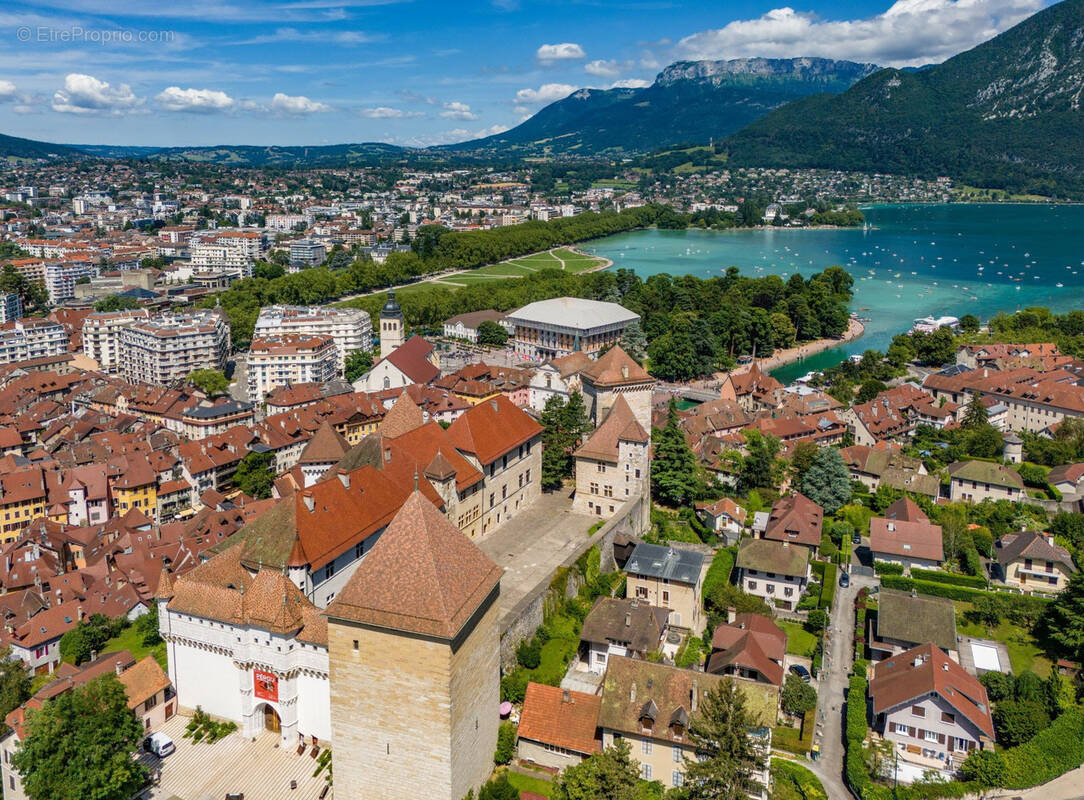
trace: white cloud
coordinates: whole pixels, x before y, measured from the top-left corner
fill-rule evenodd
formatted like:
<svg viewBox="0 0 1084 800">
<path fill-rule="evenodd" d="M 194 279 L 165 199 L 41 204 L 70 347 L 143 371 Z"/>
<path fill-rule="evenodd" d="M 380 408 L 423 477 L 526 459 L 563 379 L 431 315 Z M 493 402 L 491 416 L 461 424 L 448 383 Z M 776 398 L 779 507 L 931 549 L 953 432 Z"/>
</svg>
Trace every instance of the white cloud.
<svg viewBox="0 0 1084 800">
<path fill-rule="evenodd" d="M 887 11 L 870 17 L 851 20 L 823 20 L 811 13 L 798 12 L 789 7 L 773 9 L 757 19 L 735 20 L 722 28 L 700 32 L 684 38 L 677 43 L 676 50 L 680 57 L 692 59 L 811 56 L 862 61 L 897 67 L 938 62 L 987 40 L 1043 8 L 1046 0 L 897 0 Z"/>
<path fill-rule="evenodd" d="M 257 45 L 287 42 L 308 42 L 312 43 L 325 42 L 343 45 L 357 45 L 377 41 L 380 37 L 360 31 L 303 31 L 290 27 L 284 27 L 276 29 L 273 33 L 258 35 L 236 42 L 240 45 Z"/>
<path fill-rule="evenodd" d="M 559 61 L 584 59 L 586 56 L 585 50 L 579 44 L 573 43 L 560 43 L 558 44 L 544 44 L 540 46 L 536 52 L 536 59 L 543 64 L 548 64 Z"/>
<path fill-rule="evenodd" d="M 622 79 L 612 83 L 608 88 L 645 88 L 651 85 L 651 81 L 640 79 Z"/>
<path fill-rule="evenodd" d="M 478 115 L 472 111 L 469 105 L 459 102 L 448 102 L 443 105 L 445 110 L 440 112 L 440 117 L 452 119 L 465 120 L 474 120 L 478 119 Z"/>
<path fill-rule="evenodd" d="M 217 90 L 189 88 L 184 90 L 175 85 L 167 88 L 157 95 L 155 99 L 164 109 L 171 111 L 205 113 L 215 113 L 229 110 L 234 107 L 235 101 L 227 93 Z"/>
<path fill-rule="evenodd" d="M 516 103 L 529 105 L 545 103 L 549 103 L 566 97 L 578 88 L 569 84 L 549 83 L 541 86 L 537 89 L 527 88 L 517 91 L 514 99 Z"/>
<path fill-rule="evenodd" d="M 293 115 L 307 115 L 307 114 L 328 112 L 332 110 L 330 106 L 320 102 L 314 101 L 305 96 L 290 96 L 280 92 L 273 96 L 270 107 L 272 111 Z"/>
<path fill-rule="evenodd" d="M 584 66 L 585 71 L 590 74 L 601 77 L 616 77 L 628 66 L 620 64 L 615 60 L 595 60 L 588 63 Z"/>
<path fill-rule="evenodd" d="M 424 112 L 408 112 L 396 108 L 383 106 L 363 109 L 360 113 L 364 117 L 374 119 L 400 119 L 420 117 L 425 116 Z"/>
<path fill-rule="evenodd" d="M 64 89 L 55 91 L 51 107 L 57 112 L 83 114 L 104 113 L 117 115 L 136 111 L 144 102 L 143 98 L 137 97 L 128 84 L 119 84 L 115 87 L 90 75 L 75 73 L 66 75 Z"/>
<path fill-rule="evenodd" d="M 16 99 L 17 95 L 17 89 L 15 84 L 7 80 L 0 80 L 0 102 L 7 102 Z"/>
</svg>

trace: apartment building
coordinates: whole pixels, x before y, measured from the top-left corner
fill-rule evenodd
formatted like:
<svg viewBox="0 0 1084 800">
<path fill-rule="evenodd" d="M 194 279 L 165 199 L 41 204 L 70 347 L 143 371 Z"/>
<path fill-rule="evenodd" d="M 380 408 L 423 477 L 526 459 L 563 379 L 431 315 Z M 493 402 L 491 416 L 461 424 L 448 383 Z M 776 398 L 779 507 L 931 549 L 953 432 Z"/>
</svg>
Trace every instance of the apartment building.
<svg viewBox="0 0 1084 800">
<path fill-rule="evenodd" d="M 702 613 L 700 600 L 703 576 L 706 570 L 704 555 L 697 552 L 641 542 L 637 544 L 625 566 L 627 575 L 626 596 L 669 610 L 669 627 L 688 629 L 696 636 L 702 632 L 706 621 Z"/>
<path fill-rule="evenodd" d="M 103 372 L 112 373 L 117 372 L 120 367 L 119 351 L 121 331 L 138 320 L 147 320 L 151 313 L 145 309 L 110 312 L 95 312 L 85 317 L 82 328 L 82 342 L 84 354 L 95 361 Z"/>
<path fill-rule="evenodd" d="M 213 310 L 204 310 L 175 315 L 165 315 L 135 322 L 121 331 L 119 352 L 121 372 L 127 381 L 162 385 L 185 378 L 193 371 L 199 369 L 223 369 L 229 352 L 230 334 L 229 324 L 221 313 Z"/>
<path fill-rule="evenodd" d="M 23 313 L 23 308 L 20 295 L 14 292 L 0 294 L 0 324 L 11 322 L 22 317 Z"/>
<path fill-rule="evenodd" d="M 297 306 L 275 305 L 262 308 L 256 323 L 254 337 L 274 336 L 284 334 L 299 334 L 309 336 L 330 336 L 334 341 L 337 351 L 336 367 L 340 374 L 345 369 L 345 359 L 349 353 L 358 350 L 370 351 L 372 347 L 372 329 L 371 318 L 366 311 L 358 309 L 344 309 L 316 306 Z"/>
<path fill-rule="evenodd" d="M 290 268 L 294 269 L 316 266 L 322 263 L 326 257 L 326 249 L 323 243 L 307 239 L 303 239 L 290 242 L 289 251 Z"/>
<path fill-rule="evenodd" d="M 75 287 L 80 280 L 90 280 L 98 274 L 97 265 L 91 260 L 81 257 L 75 257 L 67 259 L 46 262 L 44 268 L 44 282 L 51 303 L 55 305 L 74 299 L 75 295 Z"/>
<path fill-rule="evenodd" d="M 69 338 L 66 330 L 61 324 L 45 319 L 19 319 L 0 327 L 0 363 L 9 363 L 56 356 L 67 353 L 69 348 Z"/>
<path fill-rule="evenodd" d="M 299 334 L 282 334 L 256 338 L 251 344 L 247 360 L 248 393 L 251 403 L 260 403 L 270 391 L 278 387 L 296 383 L 321 383 L 332 380 L 337 376 L 338 352 L 334 339 L 329 336 L 307 336 Z"/>
<path fill-rule="evenodd" d="M 195 272 L 205 272 L 222 269 L 239 269 L 243 277 L 252 277 L 252 264 L 260 257 L 264 247 L 263 235 L 257 232 L 235 231 L 226 231 L 203 237 L 194 239 L 190 247 L 191 262 Z"/>
</svg>

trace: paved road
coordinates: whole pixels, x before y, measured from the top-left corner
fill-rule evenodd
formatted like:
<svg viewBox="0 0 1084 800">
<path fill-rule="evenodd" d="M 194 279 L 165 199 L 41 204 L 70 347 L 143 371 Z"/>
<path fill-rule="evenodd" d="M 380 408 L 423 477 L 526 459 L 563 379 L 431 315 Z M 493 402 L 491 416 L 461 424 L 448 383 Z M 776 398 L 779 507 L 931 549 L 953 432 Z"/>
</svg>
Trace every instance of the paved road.
<svg viewBox="0 0 1084 800">
<path fill-rule="evenodd" d="M 848 683 L 848 675 L 853 664 L 854 628 L 853 604 L 860 587 L 876 585 L 875 579 L 853 576 L 849 588 L 837 587 L 825 648 L 825 659 L 818 685 L 819 704 L 818 711 L 818 735 L 815 741 L 819 742 L 821 750 L 819 762 L 807 766 L 822 780 L 830 798 L 846 798 L 852 796 L 843 780 L 844 754 L 844 704 Z"/>
</svg>

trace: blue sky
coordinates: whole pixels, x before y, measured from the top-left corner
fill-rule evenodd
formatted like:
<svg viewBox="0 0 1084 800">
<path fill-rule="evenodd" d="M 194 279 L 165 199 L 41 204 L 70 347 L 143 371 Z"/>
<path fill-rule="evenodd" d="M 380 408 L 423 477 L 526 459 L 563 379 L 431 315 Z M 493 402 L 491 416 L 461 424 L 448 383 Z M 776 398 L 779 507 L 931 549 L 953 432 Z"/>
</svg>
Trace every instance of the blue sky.
<svg viewBox="0 0 1084 800">
<path fill-rule="evenodd" d="M 0 132 L 55 142 L 159 145 L 262 144 L 318 144 L 371 141 L 424 145 L 458 141 L 507 129 L 578 87 L 646 86 L 663 66 L 678 59 L 819 56 L 898 66 L 937 62 L 979 43 L 1050 4 L 1048 0 L 801 0 L 793 6 L 750 0 L 732 2 L 520 0 L 433 2 L 429 0 L 165 0 L 49 0 L 29 4 L 4 0 L 0 20 Z"/>
</svg>

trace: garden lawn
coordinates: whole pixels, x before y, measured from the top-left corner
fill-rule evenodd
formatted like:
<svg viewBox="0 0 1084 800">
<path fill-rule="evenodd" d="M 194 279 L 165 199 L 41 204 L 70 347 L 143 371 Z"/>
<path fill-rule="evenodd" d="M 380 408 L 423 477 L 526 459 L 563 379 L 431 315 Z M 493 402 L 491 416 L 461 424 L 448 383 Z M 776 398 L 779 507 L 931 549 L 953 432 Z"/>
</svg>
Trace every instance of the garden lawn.
<svg viewBox="0 0 1084 800">
<path fill-rule="evenodd" d="M 817 636 L 805 630 L 799 622 L 785 620 L 775 620 L 776 624 L 786 632 L 787 636 L 786 652 L 792 655 L 811 657 L 816 646 Z"/>
<path fill-rule="evenodd" d="M 515 771 L 510 770 L 506 773 L 509 783 L 519 792 L 531 792 L 548 798 L 552 796 L 553 788 L 552 782 L 542 777 L 527 776 Z"/>
<path fill-rule="evenodd" d="M 141 660 L 148 654 L 153 655 L 163 669 L 168 669 L 165 643 L 161 642 L 153 647 L 148 647 L 142 644 L 142 636 L 136 629 L 134 625 L 130 625 L 117 636 L 103 644 L 102 652 L 129 650 L 137 661 Z"/>
<path fill-rule="evenodd" d="M 827 795 L 821 782 L 810 770 L 799 764 L 784 759 L 772 758 L 770 766 L 770 770 L 773 781 L 773 789 L 770 800 L 827 800 Z"/>
<path fill-rule="evenodd" d="M 957 610 L 957 634 L 996 640 L 1006 645 L 1014 675 L 1029 669 L 1043 679 L 1051 672 L 1051 661 L 1042 654 L 1042 650 L 1028 631 L 1003 619 L 996 628 L 989 628 L 981 624 L 966 621 L 962 612 L 970 607 L 970 603 L 956 602 Z"/>
</svg>

